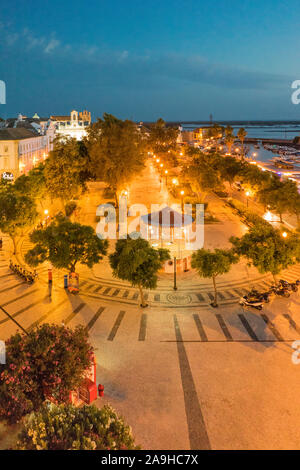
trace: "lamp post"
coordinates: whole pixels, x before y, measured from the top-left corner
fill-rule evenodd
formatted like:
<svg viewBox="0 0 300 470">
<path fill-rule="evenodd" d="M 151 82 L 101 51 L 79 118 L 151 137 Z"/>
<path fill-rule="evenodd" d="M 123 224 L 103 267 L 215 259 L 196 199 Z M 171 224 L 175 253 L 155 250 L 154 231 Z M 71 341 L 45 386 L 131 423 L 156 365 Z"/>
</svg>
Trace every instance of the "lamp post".
<svg viewBox="0 0 300 470">
<path fill-rule="evenodd" d="M 248 190 L 245 194 L 246 195 L 247 207 L 248 209 L 248 204 L 250 193 Z"/>
<path fill-rule="evenodd" d="M 184 190 L 182 190 L 180 191 L 181 199 L 181 210 L 183 214 L 184 206 Z"/>
<path fill-rule="evenodd" d="M 173 288 L 176 292 L 177 288 L 177 280 L 176 276 L 177 266 L 177 260 L 175 256 L 174 258 L 174 284 Z"/>
<path fill-rule="evenodd" d="M 168 170 L 165 170 L 165 176 L 166 186 L 168 183 Z"/>
</svg>

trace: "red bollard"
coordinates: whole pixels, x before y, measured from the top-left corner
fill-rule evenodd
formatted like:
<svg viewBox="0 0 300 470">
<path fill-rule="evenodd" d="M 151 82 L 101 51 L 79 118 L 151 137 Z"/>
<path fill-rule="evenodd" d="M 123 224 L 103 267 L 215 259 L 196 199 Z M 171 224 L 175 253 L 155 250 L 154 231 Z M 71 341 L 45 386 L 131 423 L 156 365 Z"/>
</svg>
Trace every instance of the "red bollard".
<svg viewBox="0 0 300 470">
<path fill-rule="evenodd" d="M 104 395 L 104 386 L 101 384 L 99 384 L 98 387 L 98 391 L 99 397 L 103 397 Z"/>
</svg>

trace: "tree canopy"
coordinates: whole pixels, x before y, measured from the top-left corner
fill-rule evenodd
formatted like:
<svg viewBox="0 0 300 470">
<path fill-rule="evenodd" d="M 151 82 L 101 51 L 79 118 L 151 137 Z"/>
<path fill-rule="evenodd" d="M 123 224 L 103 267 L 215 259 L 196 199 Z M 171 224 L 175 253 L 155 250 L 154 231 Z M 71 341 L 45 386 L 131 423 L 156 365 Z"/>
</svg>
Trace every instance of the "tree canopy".
<svg viewBox="0 0 300 470">
<path fill-rule="evenodd" d="M 109 261 L 115 277 L 128 281 L 134 286 L 138 286 L 141 297 L 141 305 L 145 306 L 142 288 L 151 289 L 155 289 L 157 285 L 157 272 L 161 269 L 164 262 L 170 258 L 169 250 L 163 249 L 154 249 L 147 240 L 140 238 L 135 239 L 131 238 L 126 239 L 121 239 L 116 242 L 115 252 L 109 255 Z"/>
<path fill-rule="evenodd" d="M 50 225 L 44 228 L 34 230 L 30 236 L 30 240 L 35 246 L 25 254 L 25 260 L 30 266 L 35 266 L 46 261 L 50 261 L 53 266 L 57 268 L 64 268 L 74 272 L 78 262 L 91 268 L 94 264 L 98 263 L 107 252 L 108 240 L 101 240 L 96 234 L 94 230 L 91 226 L 87 226 L 77 223 L 73 223 L 67 218 L 57 216 Z"/>
<path fill-rule="evenodd" d="M 120 191 L 125 188 L 138 173 L 144 168 L 145 152 L 145 143 L 135 123 L 129 120 L 122 121 L 111 115 L 105 113 L 102 120 L 100 119 L 90 127 L 86 141 L 91 161 L 90 167 L 92 173 L 96 179 L 103 181 L 111 188 L 115 195 L 116 203 L 118 206 L 118 196 Z"/>
<path fill-rule="evenodd" d="M 231 236 L 230 240 L 233 245 L 235 251 L 238 255 L 246 257 L 250 263 L 257 268 L 260 273 L 271 273 L 275 277 L 281 270 L 285 269 L 300 259 L 300 240 L 296 234 L 290 233 L 287 238 L 283 238 L 282 234 L 279 229 L 275 229 L 269 224 L 259 224 L 251 227 L 247 233 L 241 238 Z"/>
<path fill-rule="evenodd" d="M 64 205 L 70 200 L 79 196 L 86 188 L 86 182 L 90 177 L 89 171 L 90 161 L 87 148 L 84 142 L 71 138 L 60 138 L 55 141 L 53 150 L 49 154 L 49 156 L 45 163 L 45 169 L 44 174 L 48 193 L 52 199 L 60 198 Z"/>
<path fill-rule="evenodd" d="M 166 153 L 169 151 L 176 150 L 177 139 L 179 134 L 179 129 L 175 127 L 167 126 L 165 122 L 161 117 L 156 122 L 150 126 L 148 140 L 148 144 L 151 150 L 155 154 Z"/>
<path fill-rule="evenodd" d="M 199 276 L 205 278 L 209 278 L 213 280 L 215 295 L 213 306 L 217 306 L 217 299 L 216 276 L 224 274 L 229 272 L 232 265 L 233 264 L 237 263 L 239 258 L 237 254 L 235 254 L 233 250 L 228 250 L 216 249 L 213 251 L 203 248 L 198 250 L 192 254 L 192 268 L 196 269 Z"/>
<path fill-rule="evenodd" d="M 12 239 L 14 246 L 14 253 L 16 252 L 17 238 L 23 234 L 25 229 L 30 228 L 35 222 L 38 216 L 35 203 L 29 196 L 23 195 L 16 191 L 13 185 L 9 185 L 0 191 L 0 228 L 3 233 L 7 233 Z"/>
</svg>

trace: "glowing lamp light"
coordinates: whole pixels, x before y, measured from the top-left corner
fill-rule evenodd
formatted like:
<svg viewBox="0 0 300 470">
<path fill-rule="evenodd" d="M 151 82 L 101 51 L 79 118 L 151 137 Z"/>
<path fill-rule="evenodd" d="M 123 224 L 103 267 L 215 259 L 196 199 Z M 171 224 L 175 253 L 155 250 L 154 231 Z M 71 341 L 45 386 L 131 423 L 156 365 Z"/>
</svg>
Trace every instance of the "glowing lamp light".
<svg viewBox="0 0 300 470">
<path fill-rule="evenodd" d="M 175 179 L 173 179 L 172 182 L 175 186 L 176 185 L 178 184 L 178 181 Z"/>
<path fill-rule="evenodd" d="M 250 192 L 248 191 L 247 190 L 245 194 L 248 198 L 250 196 Z"/>
<path fill-rule="evenodd" d="M 283 238 L 287 238 L 288 235 L 287 232 L 283 232 L 282 235 Z"/>
<path fill-rule="evenodd" d="M 184 190 L 181 190 L 180 193 L 182 195 L 184 195 Z"/>
<path fill-rule="evenodd" d="M 47 209 L 45 209 L 44 212 L 45 215 L 48 215 L 49 214 L 49 210 Z"/>
<path fill-rule="evenodd" d="M 269 211 L 268 211 L 264 214 L 263 218 L 267 221 L 269 222 L 273 221 L 273 216 L 271 212 Z"/>
<path fill-rule="evenodd" d="M 168 174 L 168 170 L 165 170 L 165 174 Z"/>
<path fill-rule="evenodd" d="M 160 159 L 156 159 L 156 162 L 159 163 Z"/>
</svg>

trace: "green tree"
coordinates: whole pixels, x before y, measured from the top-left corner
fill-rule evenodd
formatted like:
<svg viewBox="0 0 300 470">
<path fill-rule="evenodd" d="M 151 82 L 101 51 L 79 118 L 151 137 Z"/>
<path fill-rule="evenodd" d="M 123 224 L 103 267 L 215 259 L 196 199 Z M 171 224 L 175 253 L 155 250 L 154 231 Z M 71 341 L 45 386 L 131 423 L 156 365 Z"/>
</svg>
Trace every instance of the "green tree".
<svg viewBox="0 0 300 470">
<path fill-rule="evenodd" d="M 42 406 L 40 410 L 28 416 L 25 420 L 16 448 L 19 450 L 131 450 L 137 450 L 140 448 L 135 445 L 130 426 L 126 425 L 122 417 L 118 417 L 116 413 L 110 406 L 106 405 L 100 409 L 93 405 L 89 406 L 78 407 L 63 404 L 59 405 L 48 402 Z"/>
<path fill-rule="evenodd" d="M 215 295 L 214 300 L 211 305 L 214 307 L 218 307 L 217 296 L 216 277 L 229 272 L 232 265 L 233 264 L 238 262 L 238 256 L 231 250 L 226 250 L 216 249 L 213 251 L 203 248 L 198 250 L 192 254 L 192 268 L 196 269 L 199 276 L 205 278 L 209 278 L 213 280 L 213 283 Z"/>
<path fill-rule="evenodd" d="M 163 154 L 169 151 L 175 151 L 177 146 L 177 140 L 179 132 L 178 128 L 169 126 L 169 128 L 163 119 L 159 118 L 156 122 L 150 126 L 148 138 L 148 143 L 149 147 L 154 154 Z"/>
<path fill-rule="evenodd" d="M 233 128 L 229 125 L 227 125 L 224 132 L 225 133 L 225 137 L 232 136 L 233 136 Z"/>
<path fill-rule="evenodd" d="M 63 206 L 69 201 L 79 196 L 86 188 L 86 182 L 90 177 L 89 169 L 90 165 L 90 160 L 85 142 L 79 141 L 73 138 L 65 139 L 60 138 L 55 141 L 54 148 L 49 154 L 49 156 L 45 163 L 45 169 L 44 173 L 45 177 L 47 191 L 52 199 L 60 198 Z"/>
<path fill-rule="evenodd" d="M 86 265 L 90 268 L 101 260 L 103 255 L 107 254 L 108 241 L 99 239 L 93 228 L 89 226 L 82 225 L 78 223 L 73 223 L 67 218 L 61 217 L 57 217 L 48 227 L 34 230 L 30 236 L 30 240 L 35 246 L 25 254 L 25 261 L 32 267 L 49 260 L 54 267 L 60 269 L 64 268 L 75 273 L 76 264 L 79 263 Z"/>
<path fill-rule="evenodd" d="M 111 115 L 105 113 L 102 120 L 100 119 L 90 127 L 87 140 L 87 144 L 91 160 L 91 171 L 95 178 L 108 184 L 114 193 L 115 197 L 116 206 L 118 206 L 118 199 L 119 193 L 122 189 L 126 188 L 133 178 L 144 168 L 145 152 L 145 145 L 141 135 L 135 123 L 128 120 L 122 121 Z"/>
<path fill-rule="evenodd" d="M 3 233 L 7 233 L 11 238 L 13 242 L 14 252 L 12 253 L 16 254 L 18 238 L 24 234 L 25 230 L 31 227 L 35 222 L 38 216 L 35 203 L 31 198 L 25 195 L 22 195 L 15 190 L 13 185 L 10 185 L 0 191 L 0 228 Z"/>
<path fill-rule="evenodd" d="M 227 147 L 229 153 L 231 153 L 232 147 L 234 144 L 235 140 L 235 136 L 230 134 L 228 134 L 227 136 L 226 134 L 224 141 Z"/>
<path fill-rule="evenodd" d="M 186 175 L 191 185 L 192 189 L 198 196 L 200 201 L 204 203 L 208 193 L 209 193 L 222 187 L 222 184 L 220 179 L 218 170 L 215 169 L 213 165 L 213 158 L 210 162 L 205 156 L 199 156 L 193 160 L 192 164 L 188 167 L 186 171 Z"/>
<path fill-rule="evenodd" d="M 240 141 L 242 145 L 242 152 L 243 158 L 245 154 L 244 149 L 244 141 L 248 133 L 247 132 L 244 128 L 240 128 L 237 133 L 237 136 Z"/>
<path fill-rule="evenodd" d="M 259 272 L 263 274 L 268 273 L 272 274 L 276 283 L 276 275 L 297 261 L 299 257 L 299 247 L 300 242 L 297 235 L 290 233 L 286 239 L 279 230 L 274 228 L 269 224 L 260 224 L 252 226 L 246 234 L 240 238 L 231 236 L 230 240 L 233 245 L 235 251 L 238 255 L 246 257 L 250 263 L 257 268 Z"/>
<path fill-rule="evenodd" d="M 280 181 L 279 178 L 272 178 L 270 185 L 266 186 L 259 191 L 258 194 L 259 201 L 265 206 L 269 206 L 270 209 L 275 211 L 279 215 L 281 223 L 283 221 L 282 217 L 284 213 L 293 213 L 297 209 L 298 191 L 297 185 L 294 181 L 288 180 Z"/>
<path fill-rule="evenodd" d="M 90 367 L 93 349 L 88 340 L 88 332 L 83 326 L 79 326 L 72 330 L 66 326 L 51 324 L 44 324 L 29 331 L 28 335 L 18 333 L 10 337 L 6 342 L 6 364 L 1 366 L 0 383 L 0 419 L 11 423 L 19 421 L 25 415 L 33 410 L 37 410 L 48 397 L 60 403 L 68 401 L 69 393 L 77 388 L 82 382 L 84 378 L 84 372 Z"/>
<path fill-rule="evenodd" d="M 14 184 L 14 187 L 16 191 L 31 198 L 40 203 L 42 210 L 43 208 L 43 202 L 47 194 L 46 187 L 45 174 L 44 176 L 45 164 L 41 163 L 33 168 L 27 175 L 23 174 L 17 178 Z"/>
<path fill-rule="evenodd" d="M 121 239 L 116 242 L 115 252 L 109 255 L 109 260 L 114 276 L 120 279 L 128 281 L 133 285 L 139 288 L 141 300 L 141 307 L 147 307 L 144 297 L 143 288 L 150 289 L 155 289 L 157 285 L 157 272 L 161 269 L 164 262 L 170 258 L 169 250 L 163 249 L 154 250 L 146 239 L 139 238 L 135 239 L 131 238 L 126 239 Z"/>
</svg>

